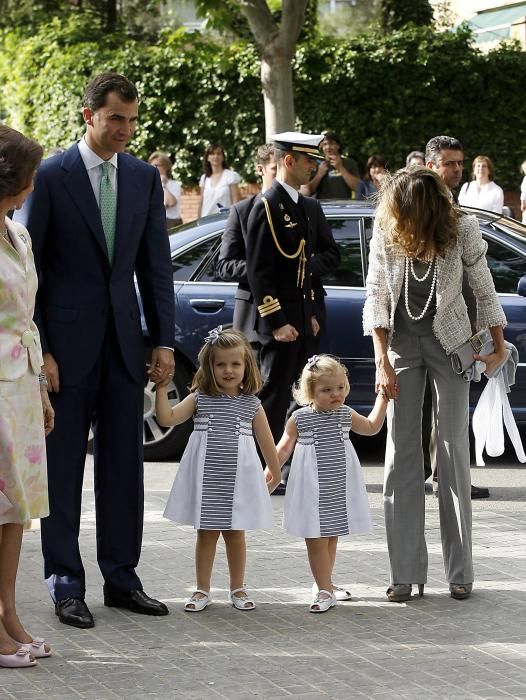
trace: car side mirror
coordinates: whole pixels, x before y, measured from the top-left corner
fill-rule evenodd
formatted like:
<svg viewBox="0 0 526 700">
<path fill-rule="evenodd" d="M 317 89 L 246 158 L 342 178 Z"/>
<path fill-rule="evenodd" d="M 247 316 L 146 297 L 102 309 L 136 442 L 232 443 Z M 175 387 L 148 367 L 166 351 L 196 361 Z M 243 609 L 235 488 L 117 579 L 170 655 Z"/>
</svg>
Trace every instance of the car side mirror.
<svg viewBox="0 0 526 700">
<path fill-rule="evenodd" d="M 517 291 L 520 296 L 526 297 L 526 275 L 523 275 L 519 280 L 517 288 Z"/>
</svg>

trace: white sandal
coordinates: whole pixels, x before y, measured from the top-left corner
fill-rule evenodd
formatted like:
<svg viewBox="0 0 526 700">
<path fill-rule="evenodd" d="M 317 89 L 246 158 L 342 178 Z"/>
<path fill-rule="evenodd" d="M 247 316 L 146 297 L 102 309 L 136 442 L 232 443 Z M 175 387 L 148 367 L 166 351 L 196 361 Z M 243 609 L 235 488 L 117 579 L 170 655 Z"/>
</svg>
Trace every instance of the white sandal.
<svg viewBox="0 0 526 700">
<path fill-rule="evenodd" d="M 333 593 L 323 589 L 320 589 L 316 598 L 313 603 L 309 607 L 309 611 L 313 613 L 321 613 L 325 612 L 331 608 L 336 605 L 337 601 Z M 321 594 L 326 594 L 326 597 L 321 597 L 320 598 Z"/>
<path fill-rule="evenodd" d="M 248 595 L 245 587 L 241 587 L 230 591 L 229 599 L 233 607 L 239 610 L 244 611 L 255 610 L 255 603 Z M 240 596 L 235 595 L 237 593 L 244 593 Z"/>
<path fill-rule="evenodd" d="M 350 591 L 339 586 L 333 584 L 333 593 L 337 601 L 348 601 L 352 599 L 352 596 Z M 312 593 L 315 598 L 318 593 L 318 587 L 315 582 L 312 587 Z"/>
<path fill-rule="evenodd" d="M 198 612 L 204 610 L 212 601 L 210 595 L 210 593 L 201 589 L 196 589 L 190 598 L 186 601 L 184 606 L 184 610 L 190 612 Z M 202 594 L 203 597 L 197 597 L 196 594 Z"/>
</svg>

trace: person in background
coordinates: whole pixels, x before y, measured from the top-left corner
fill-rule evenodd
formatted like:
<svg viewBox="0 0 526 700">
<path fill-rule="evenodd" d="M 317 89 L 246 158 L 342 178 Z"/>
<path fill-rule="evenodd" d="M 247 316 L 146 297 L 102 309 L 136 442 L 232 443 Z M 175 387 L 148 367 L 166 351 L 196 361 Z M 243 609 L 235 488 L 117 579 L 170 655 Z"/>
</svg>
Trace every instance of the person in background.
<svg viewBox="0 0 526 700">
<path fill-rule="evenodd" d="M 262 179 L 262 189 L 260 193 L 250 196 L 231 207 L 228 218 L 222 238 L 217 267 L 217 273 L 222 280 L 229 282 L 238 282 L 238 289 L 236 290 L 233 320 L 233 327 L 245 333 L 251 343 L 255 343 L 257 339 L 257 333 L 255 329 L 255 322 L 257 311 L 247 279 L 246 266 L 246 250 L 247 224 L 250 213 L 256 201 L 260 200 L 261 194 L 267 191 L 273 183 L 276 176 L 277 167 L 273 144 L 263 144 L 257 149 L 256 158 L 256 171 Z"/>
<path fill-rule="evenodd" d="M 203 157 L 203 174 L 199 180 L 200 196 L 198 218 L 217 213 L 222 208 L 229 208 L 241 199 L 239 188 L 240 177 L 238 173 L 228 168 L 223 147 L 218 142 L 208 145 Z"/>
<path fill-rule="evenodd" d="M 381 154 L 373 154 L 368 158 L 366 168 L 366 173 L 363 180 L 360 181 L 356 189 L 356 198 L 360 200 L 364 200 L 370 197 L 379 190 L 382 180 L 386 173 L 386 160 Z"/>
<path fill-rule="evenodd" d="M 521 184 L 520 205 L 521 205 L 522 223 L 526 223 L 526 160 L 524 160 L 521 165 L 521 171 L 524 176 Z"/>
<path fill-rule="evenodd" d="M 181 202 L 182 188 L 180 182 L 171 179 L 172 165 L 169 154 L 159 151 L 155 151 L 148 157 L 148 163 L 156 167 L 159 172 L 163 189 L 164 204 L 166 211 L 166 223 L 168 228 L 182 224 L 181 211 Z"/>
<path fill-rule="evenodd" d="M 426 376 L 430 376 L 436 425 L 439 469 L 439 508 L 444 567 L 451 597 L 464 600 L 471 594 L 474 577 L 472 564 L 469 442 L 469 384 L 453 371 L 450 354 L 471 336 L 471 325 L 462 292 L 464 270 L 477 301 L 479 326 L 490 330 L 495 351 L 483 357 L 488 373 L 502 362 L 506 354 L 503 331 L 506 321 L 485 256 L 486 249 L 476 217 L 465 215 L 452 203 L 449 191 L 441 177 L 430 168 L 413 166 L 399 171 L 384 184 L 380 193 L 370 250 L 364 310 L 364 334 L 372 336 L 376 367 L 376 388 L 395 401 L 389 403 L 384 486 L 384 510 L 391 575 L 387 596 L 390 603 L 410 600 L 412 583 L 418 584 L 421 596 L 427 579 L 428 557 L 425 535 L 424 473 L 420 431 Z"/>
<path fill-rule="evenodd" d="M 5 125 L 0 125 L 0 424 L 0 668 L 24 668 L 36 665 L 35 658 L 51 657 L 51 651 L 42 638 L 35 638 L 27 632 L 17 614 L 15 598 L 16 582 L 24 527 L 29 527 L 33 518 L 44 518 L 49 515 L 45 437 L 54 428 L 54 413 L 48 397 L 46 380 L 42 373 L 43 361 L 39 333 L 33 319 L 36 292 L 38 283 L 30 238 L 26 229 L 8 218 L 6 213 L 20 208 L 33 187 L 33 177 L 44 153 L 40 145 Z"/>
<path fill-rule="evenodd" d="M 406 158 L 406 167 L 413 165 L 425 165 L 425 155 L 422 151 L 414 150 L 409 153 Z"/>
<path fill-rule="evenodd" d="M 452 201 L 458 203 L 454 191 L 460 183 L 462 177 L 464 158 L 462 145 L 458 139 L 445 135 L 440 135 L 430 139 L 426 146 L 425 157 L 427 167 L 435 171 L 445 183 L 449 190 Z M 431 391 L 429 385 L 425 392 L 423 418 L 425 425 L 423 432 L 425 459 L 425 466 L 433 475 L 433 490 L 437 493 L 438 483 L 438 473 L 433 433 L 434 427 L 434 421 L 432 413 Z M 471 326 L 472 333 L 477 332 L 477 304 L 467 279 L 468 275 L 464 274 L 462 293 L 466 304 Z M 487 498 L 490 494 L 489 488 L 471 485 L 471 499 Z"/>
<path fill-rule="evenodd" d="M 493 163 L 489 157 L 483 155 L 479 155 L 474 159 L 472 167 L 472 180 L 463 184 L 459 194 L 459 204 L 487 210 L 499 214 L 503 214 L 504 196 L 503 189 L 493 181 L 494 171 Z"/>
<path fill-rule="evenodd" d="M 300 189 L 301 194 L 308 196 L 316 196 L 319 200 L 342 199 L 351 199 L 360 181 L 360 175 L 357 163 L 353 158 L 342 157 L 343 145 L 342 140 L 336 132 L 325 132 L 321 146 L 325 158 L 319 165 L 317 170 L 311 180 Z"/>
</svg>

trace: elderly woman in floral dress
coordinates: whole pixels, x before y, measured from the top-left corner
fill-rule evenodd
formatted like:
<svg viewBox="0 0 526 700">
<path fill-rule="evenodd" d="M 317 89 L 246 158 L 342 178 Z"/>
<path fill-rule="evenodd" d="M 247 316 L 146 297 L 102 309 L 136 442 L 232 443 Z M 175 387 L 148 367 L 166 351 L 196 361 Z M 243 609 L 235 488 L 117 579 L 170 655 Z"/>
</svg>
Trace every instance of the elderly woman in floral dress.
<svg viewBox="0 0 526 700">
<path fill-rule="evenodd" d="M 27 632 L 17 614 L 15 603 L 15 586 L 24 527 L 28 527 L 32 519 L 48 516 L 45 436 L 52 430 L 54 414 L 47 395 L 47 386 L 41 371 L 43 362 L 38 331 L 33 319 L 37 281 L 29 234 L 23 226 L 12 222 L 7 216 L 8 212 L 21 207 L 24 200 L 31 191 L 34 174 L 42 156 L 42 149 L 38 144 L 11 128 L 0 124 L 0 403 L 2 408 L 0 418 L 0 667 L 21 668 L 37 665 L 35 659 L 50 656 L 51 652 L 43 639 L 35 638 Z"/>
</svg>

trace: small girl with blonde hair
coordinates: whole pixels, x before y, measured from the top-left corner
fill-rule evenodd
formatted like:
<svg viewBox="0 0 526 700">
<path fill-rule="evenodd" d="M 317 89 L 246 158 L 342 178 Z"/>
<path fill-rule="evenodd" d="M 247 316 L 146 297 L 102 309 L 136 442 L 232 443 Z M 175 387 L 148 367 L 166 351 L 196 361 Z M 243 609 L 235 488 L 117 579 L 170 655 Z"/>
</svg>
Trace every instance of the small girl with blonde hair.
<svg viewBox="0 0 526 700">
<path fill-rule="evenodd" d="M 156 386 L 156 414 L 158 422 L 164 426 L 178 425 L 193 416 L 194 428 L 184 453 L 163 515 L 173 521 L 194 526 L 197 530 L 197 541 L 195 549 L 197 588 L 185 605 L 185 610 L 191 612 L 201 611 L 211 603 L 210 585 L 218 538 L 221 533 L 225 542 L 230 578 L 230 602 L 236 609 L 245 611 L 254 609 L 255 603 L 247 594 L 244 583 L 246 557 L 245 530 L 271 527 L 272 511 L 269 494 L 280 482 L 280 469 L 272 436 L 265 413 L 256 394 L 261 389 L 262 381 L 250 344 L 242 333 L 219 326 L 209 333 L 198 356 L 199 367 L 194 377 L 190 394 L 174 407 L 170 405 L 167 393 L 168 382 Z M 255 447 L 254 434 L 267 464 L 266 479 Z"/>
<path fill-rule="evenodd" d="M 346 368 L 336 359 L 327 355 L 315 355 L 309 359 L 293 392 L 296 402 L 304 407 L 295 411 L 288 420 L 284 434 L 277 447 L 278 455 L 281 464 L 294 452 L 285 498 L 284 511 L 284 527 L 289 534 L 305 538 L 310 566 L 315 582 L 314 592 L 318 594 L 309 609 L 314 613 L 322 613 L 335 605 L 338 600 L 350 600 L 350 593 L 333 585 L 332 577 L 339 535 L 369 533 L 372 529 L 367 495 L 359 461 L 349 437 L 350 431 L 363 435 L 373 435 L 379 432 L 385 418 L 387 402 L 383 395 L 378 395 L 373 409 L 367 418 L 344 404 L 350 389 Z"/>
</svg>

